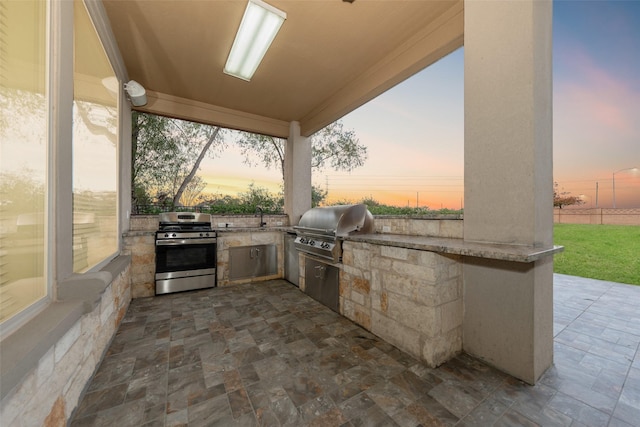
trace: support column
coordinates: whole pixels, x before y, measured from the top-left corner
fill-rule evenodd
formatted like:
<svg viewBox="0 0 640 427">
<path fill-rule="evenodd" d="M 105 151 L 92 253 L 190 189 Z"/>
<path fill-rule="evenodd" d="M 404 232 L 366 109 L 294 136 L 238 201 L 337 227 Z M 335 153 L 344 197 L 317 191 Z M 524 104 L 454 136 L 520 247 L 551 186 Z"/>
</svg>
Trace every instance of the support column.
<svg viewBox="0 0 640 427">
<path fill-rule="evenodd" d="M 289 225 L 297 225 L 303 213 L 311 208 L 311 142 L 310 138 L 301 136 L 299 122 L 295 121 L 290 124 L 289 136 L 286 144 L 284 174 L 284 204 L 285 212 L 289 217 Z"/>
<path fill-rule="evenodd" d="M 552 2 L 548 0 L 531 0 L 491 2 L 467 0 L 465 6 L 465 196 L 464 241 L 510 244 L 549 248 L 553 242 L 552 107 Z M 553 261 L 550 257 L 530 264 L 474 259 L 466 259 L 464 267 L 464 300 L 463 347 L 465 351 L 528 383 L 534 383 L 553 362 Z"/>
</svg>

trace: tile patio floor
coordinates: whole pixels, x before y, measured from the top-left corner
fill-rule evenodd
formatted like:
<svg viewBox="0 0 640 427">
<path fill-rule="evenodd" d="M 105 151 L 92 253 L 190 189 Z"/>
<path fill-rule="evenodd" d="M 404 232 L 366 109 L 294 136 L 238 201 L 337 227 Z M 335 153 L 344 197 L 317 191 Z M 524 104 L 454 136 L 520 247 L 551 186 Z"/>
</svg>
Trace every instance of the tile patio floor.
<svg viewBox="0 0 640 427">
<path fill-rule="evenodd" d="M 71 426 L 257 426 L 421 426 L 444 425 L 469 426 L 640 426 L 640 287 L 560 275 L 555 275 L 555 364 L 533 388 L 463 354 L 436 369 L 428 368 L 301 293 L 295 286 L 281 280 L 133 300 L 126 316 L 71 421 Z"/>
</svg>

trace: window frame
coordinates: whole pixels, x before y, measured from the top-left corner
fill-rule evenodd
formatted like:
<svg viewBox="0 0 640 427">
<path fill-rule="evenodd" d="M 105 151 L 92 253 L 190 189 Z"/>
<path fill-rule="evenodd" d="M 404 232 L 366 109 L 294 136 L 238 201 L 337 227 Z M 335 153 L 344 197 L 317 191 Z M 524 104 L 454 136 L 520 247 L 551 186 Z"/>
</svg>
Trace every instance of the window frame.
<svg viewBox="0 0 640 427">
<path fill-rule="evenodd" d="M 86 3 L 82 0 L 73 0 L 74 6 L 74 25 L 73 67 L 74 71 L 73 78 L 74 96 L 71 110 L 72 118 L 72 156 L 72 192 L 73 196 L 72 211 L 72 217 L 75 218 L 77 213 L 75 203 L 77 195 L 74 187 L 75 183 L 73 175 L 77 173 L 76 167 L 78 159 L 82 163 L 82 158 L 76 158 L 77 146 L 85 143 L 94 144 L 96 141 L 95 137 L 91 137 L 87 140 L 76 138 L 79 136 L 77 127 L 82 120 L 78 118 L 80 102 L 88 102 L 78 95 L 75 90 L 79 85 L 87 87 L 87 81 L 82 77 L 88 77 L 90 81 L 94 76 L 90 75 L 86 76 L 78 74 L 77 69 L 78 64 L 84 64 L 87 58 L 79 59 L 80 52 L 76 51 L 78 39 L 96 38 L 100 46 L 101 52 L 94 52 L 90 62 L 106 60 L 108 64 L 113 77 L 115 77 L 115 70 L 105 48 L 95 24 L 95 20 L 91 15 Z M 114 188 L 116 193 L 115 198 L 116 205 L 113 211 L 115 215 L 115 236 L 111 236 L 110 244 L 115 243 L 113 251 L 97 262 L 90 260 L 88 268 L 77 271 L 76 266 L 72 265 L 72 271 L 76 274 L 95 272 L 119 255 L 122 243 L 120 238 L 121 232 L 118 219 L 120 202 L 119 197 L 120 192 L 118 176 L 121 169 L 120 158 L 120 146 L 121 136 L 119 131 L 121 118 L 120 103 L 121 94 L 119 90 L 115 95 L 117 99 L 115 103 L 117 124 L 114 135 L 116 139 L 115 146 L 115 151 L 110 161 L 115 160 L 115 167 L 113 178 L 115 182 Z M 80 20 L 75 14 L 78 10 L 82 10 L 90 24 L 88 30 L 95 32 L 91 34 L 79 34 L 80 30 L 88 29 L 81 25 L 76 25 Z M 72 232 L 73 239 L 84 237 L 83 233 L 77 228 L 77 224 L 73 223 Z M 75 262 L 76 252 L 75 243 L 72 248 L 72 264 Z M 97 93 L 93 90 L 88 93 L 92 99 Z M 97 102 L 87 101 L 91 104 L 101 105 Z M 122 86 L 118 80 L 117 87 Z M 80 174 L 84 180 L 86 175 Z M 104 91 L 105 87 L 99 87 Z M 92 203 L 91 208 L 96 207 Z M 84 21 L 85 17 L 80 18 Z"/>
<path fill-rule="evenodd" d="M 46 4 L 45 79 L 45 89 L 47 97 L 47 131 L 46 156 L 47 160 L 45 206 L 45 253 L 46 295 L 1 323 L 0 340 L 4 339 L 20 329 L 58 299 L 58 285 L 71 277 L 78 277 L 101 270 L 122 252 L 122 233 L 129 229 L 131 173 L 126 166 L 131 164 L 131 108 L 124 95 L 123 82 L 128 81 L 128 75 L 102 2 L 80 0 L 87 12 L 110 64 L 118 81 L 117 113 L 118 117 L 116 159 L 116 201 L 117 244 L 116 251 L 83 273 L 73 273 L 73 245 L 72 241 L 73 225 L 72 137 L 73 133 L 73 73 L 74 1 L 60 1 L 47 0 Z"/>
</svg>

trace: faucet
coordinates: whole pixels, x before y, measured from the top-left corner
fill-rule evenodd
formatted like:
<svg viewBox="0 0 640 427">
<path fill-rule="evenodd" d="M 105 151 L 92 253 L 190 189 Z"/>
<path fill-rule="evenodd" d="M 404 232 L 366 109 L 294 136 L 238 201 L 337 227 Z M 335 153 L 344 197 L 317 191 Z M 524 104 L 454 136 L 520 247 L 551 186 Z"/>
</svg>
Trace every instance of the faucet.
<svg viewBox="0 0 640 427">
<path fill-rule="evenodd" d="M 260 214 L 260 227 L 264 227 L 266 224 L 267 223 L 263 221 L 263 208 L 257 205 L 255 213 L 257 217 L 258 211 Z"/>
</svg>

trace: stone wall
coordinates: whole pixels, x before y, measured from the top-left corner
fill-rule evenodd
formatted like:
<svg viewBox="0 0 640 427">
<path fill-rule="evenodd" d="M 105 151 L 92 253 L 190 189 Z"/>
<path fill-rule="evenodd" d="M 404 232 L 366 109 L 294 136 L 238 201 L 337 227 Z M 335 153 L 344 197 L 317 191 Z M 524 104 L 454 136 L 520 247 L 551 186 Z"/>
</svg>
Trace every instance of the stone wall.
<svg viewBox="0 0 640 427">
<path fill-rule="evenodd" d="M 619 225 L 640 225 L 640 208 L 632 209 L 614 208 L 596 208 L 592 209 L 572 208 L 559 209 L 555 207 L 554 212 L 554 223 L 584 224 L 596 224 Z"/>
<path fill-rule="evenodd" d="M 462 289 L 462 259 L 458 256 L 444 255 L 432 252 L 349 241 L 344 241 L 343 246 L 343 262 L 340 280 L 340 305 L 342 314 L 387 341 L 433 367 L 440 365 L 462 350 L 462 320 L 463 312 Z M 441 215 L 433 217 L 375 216 L 375 233 L 463 239 L 463 223 L 461 215 Z"/>
<path fill-rule="evenodd" d="M 131 274 L 131 294 L 132 298 L 137 298 L 155 296 L 155 232 L 145 231 L 129 231 L 123 237 L 123 246 L 122 253 L 126 255 L 130 255 L 132 259 Z"/>
<path fill-rule="evenodd" d="M 129 227 L 130 231 L 142 231 L 155 232 L 158 228 L 159 224 L 158 215 L 134 215 L 130 217 L 130 225 Z"/>
<path fill-rule="evenodd" d="M 212 225 L 213 228 L 225 228 L 226 226 L 238 228 L 239 227 L 258 227 L 260 222 L 260 215 L 219 215 L 211 215 Z M 130 219 L 130 231 L 150 231 L 155 232 L 158 228 L 158 215 L 133 215 Z M 288 226 L 288 216 L 283 214 L 278 215 L 274 214 L 264 214 L 263 221 L 267 223 L 265 227 L 271 227 Z"/>
<path fill-rule="evenodd" d="M 343 245 L 343 267 L 340 280 L 340 305 L 342 314 L 383 339 L 433 367 L 440 365 L 462 350 L 462 322 L 463 314 L 462 289 L 462 263 L 460 257 L 444 255 L 425 251 L 345 241 Z"/>
<path fill-rule="evenodd" d="M 376 233 L 438 237 L 451 238 L 463 238 L 463 223 L 461 215 L 438 215 L 440 216 L 428 217 L 386 216 L 375 216 L 374 222 Z"/>
<path fill-rule="evenodd" d="M 211 215 L 212 225 L 214 228 L 221 229 L 225 228 L 225 226 L 238 228 L 247 227 L 260 227 L 260 215 Z M 262 220 L 266 223 L 265 227 L 284 227 L 288 226 L 288 216 L 286 215 L 265 214 Z"/>
<path fill-rule="evenodd" d="M 79 398 L 102 358 L 129 305 L 130 299 L 130 267 L 126 267 L 107 287 L 101 296 L 100 301 L 93 309 L 82 316 L 40 359 L 35 369 L 8 395 L 0 403 L 0 426 L 64 426 L 79 402 Z"/>
<path fill-rule="evenodd" d="M 124 233 L 122 253 L 132 257 L 131 278 L 131 294 L 132 298 L 137 298 L 155 296 L 155 233 L 158 228 L 158 215 L 135 215 L 130 217 L 130 230 Z"/>
</svg>

